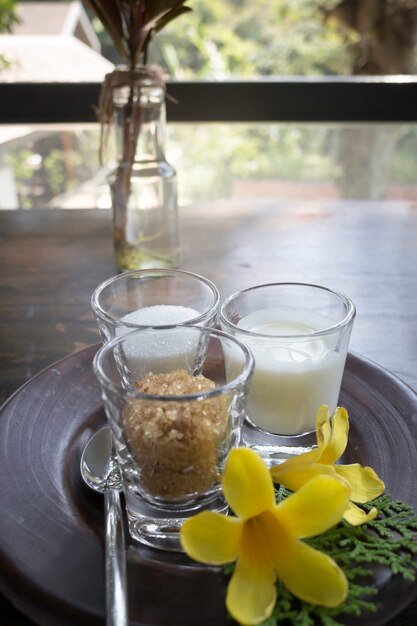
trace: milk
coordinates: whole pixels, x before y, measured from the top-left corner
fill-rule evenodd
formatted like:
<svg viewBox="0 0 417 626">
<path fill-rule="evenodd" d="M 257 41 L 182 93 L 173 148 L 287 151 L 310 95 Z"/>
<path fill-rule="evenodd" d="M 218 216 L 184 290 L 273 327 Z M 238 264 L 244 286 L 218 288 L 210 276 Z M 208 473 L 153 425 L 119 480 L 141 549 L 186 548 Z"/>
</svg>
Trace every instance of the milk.
<svg viewBox="0 0 417 626">
<path fill-rule="evenodd" d="M 123 345 L 125 363 L 128 368 L 130 376 L 134 379 L 140 379 L 150 372 L 158 373 L 167 372 L 177 369 L 193 370 L 200 334 L 186 326 L 174 329 L 160 330 L 156 333 L 146 330 L 126 339 Z M 153 327 L 181 324 L 201 315 L 197 310 L 183 306 L 167 305 L 155 305 L 139 309 L 127 314 L 120 318 L 120 322 L 127 322 L 136 326 Z M 116 334 L 121 335 L 131 331 L 130 327 L 118 327 Z"/>
<path fill-rule="evenodd" d="M 315 421 L 317 410 L 321 404 L 327 404 L 332 412 L 337 405 L 347 350 L 337 345 L 341 333 L 313 337 L 311 334 L 321 329 L 329 328 L 335 323 L 326 317 L 307 311 L 286 307 L 278 309 L 266 309 L 257 311 L 241 319 L 237 327 L 270 337 L 258 337 L 237 333 L 240 339 L 244 341 L 252 351 L 255 359 L 255 371 L 250 385 L 247 406 L 248 415 L 253 424 L 268 432 L 284 435 L 292 435 L 304 433 L 315 429 Z"/>
</svg>

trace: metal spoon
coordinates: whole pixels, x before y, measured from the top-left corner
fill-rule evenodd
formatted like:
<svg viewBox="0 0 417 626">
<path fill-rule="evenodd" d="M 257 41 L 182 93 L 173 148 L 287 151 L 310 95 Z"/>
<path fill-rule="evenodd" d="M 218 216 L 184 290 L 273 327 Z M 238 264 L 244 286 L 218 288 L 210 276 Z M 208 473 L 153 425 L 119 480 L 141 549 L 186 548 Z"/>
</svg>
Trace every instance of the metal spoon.
<svg viewBox="0 0 417 626">
<path fill-rule="evenodd" d="M 125 545 L 124 532 L 120 496 L 120 491 L 122 487 L 119 468 L 114 457 L 113 440 L 109 427 L 105 427 L 93 435 L 87 443 L 82 453 L 80 467 L 82 476 L 87 486 L 96 491 L 104 494 L 105 506 L 105 564 L 106 598 L 106 626 L 128 626 Z"/>
</svg>

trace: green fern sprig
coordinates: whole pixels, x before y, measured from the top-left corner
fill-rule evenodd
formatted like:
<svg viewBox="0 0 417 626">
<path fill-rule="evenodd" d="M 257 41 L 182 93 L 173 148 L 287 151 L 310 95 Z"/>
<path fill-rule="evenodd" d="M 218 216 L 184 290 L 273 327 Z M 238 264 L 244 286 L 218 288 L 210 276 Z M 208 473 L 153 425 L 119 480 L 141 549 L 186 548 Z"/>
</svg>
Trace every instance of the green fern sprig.
<svg viewBox="0 0 417 626">
<path fill-rule="evenodd" d="M 417 565 L 417 515 L 411 507 L 401 502 L 393 500 L 389 495 L 383 495 L 367 505 L 360 505 L 369 510 L 374 506 L 379 510 L 378 517 L 365 525 L 355 527 L 343 522 L 324 533 L 307 541 L 313 547 L 326 553 L 334 559 L 343 570 L 349 581 L 348 597 L 341 606 L 334 608 L 327 608 L 301 601 L 292 595 L 279 580 L 277 584 L 277 601 L 272 615 L 260 626 L 277 626 L 284 623 L 290 626 L 314 626 L 319 623 L 325 626 L 343 626 L 345 616 L 359 617 L 367 612 L 372 613 L 378 609 L 373 600 L 378 593 L 378 589 L 374 583 L 375 573 L 381 567 L 389 570 L 390 574 L 400 576 L 407 582 L 412 582 L 416 579 Z M 280 486 L 276 491 L 277 503 L 286 498 L 291 492 Z M 227 575 L 233 572 L 233 564 L 225 569 Z"/>
</svg>

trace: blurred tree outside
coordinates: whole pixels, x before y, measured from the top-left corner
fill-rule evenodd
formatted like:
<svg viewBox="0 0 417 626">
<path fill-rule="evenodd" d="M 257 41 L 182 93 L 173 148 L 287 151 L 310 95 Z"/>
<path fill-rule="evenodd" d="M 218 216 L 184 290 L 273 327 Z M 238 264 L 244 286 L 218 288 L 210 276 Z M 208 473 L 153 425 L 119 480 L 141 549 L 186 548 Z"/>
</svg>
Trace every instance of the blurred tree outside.
<svg viewBox="0 0 417 626">
<path fill-rule="evenodd" d="M 18 21 L 15 4 L 15 0 L 0 0 L 0 33 L 8 33 L 12 32 L 13 27 Z M 7 63 L 7 58 L 5 58 L 0 55 L 0 72 L 2 67 Z"/>
<path fill-rule="evenodd" d="M 352 75 L 374 75 L 415 74 L 416 60 L 415 46 L 417 41 L 417 0 L 342 0 L 332 8 L 326 11 L 326 17 L 333 17 L 339 22 L 341 29 L 347 33 L 355 32 L 357 36 L 354 46 L 352 46 L 353 60 Z"/>
<path fill-rule="evenodd" d="M 325 25 L 316 0 L 214 0 L 210 3 L 199 0 L 190 0 L 193 11 L 168 25 L 153 39 L 149 62 L 161 64 L 170 76 L 177 79 L 206 78 L 220 79 L 239 76 L 246 78 L 263 75 L 320 74 L 348 73 L 350 60 L 345 44 L 345 36 L 337 32 L 336 25 Z M 186 125 L 168 125 L 169 144 L 179 175 L 181 202 L 230 194 L 234 178 L 254 179 L 283 177 L 315 179 L 334 173 L 335 150 L 322 155 L 322 149 L 328 150 L 328 131 L 321 129 L 280 127 L 263 124 L 251 127 L 219 125 L 214 134 L 208 125 L 192 129 L 194 141 L 189 143 L 190 128 Z M 90 171 L 89 163 L 98 163 L 93 158 L 82 171 L 78 166 L 64 168 L 64 153 L 60 140 L 56 143 L 51 136 L 34 147 L 35 153 L 40 154 L 49 151 L 41 163 L 28 157 L 24 150 L 20 159 L 17 147 L 10 156 L 10 162 L 26 164 L 18 168 L 20 204 L 29 207 L 44 206 L 70 191 L 76 181 L 81 185 Z M 102 52 L 115 63 L 119 62 L 113 46 L 99 22 L 90 14 L 102 45 Z M 89 131 L 73 136 L 74 158 L 80 148 L 80 138 L 89 144 L 88 153 L 94 154 L 98 136 Z M 195 184 L 197 168 L 204 171 L 203 183 Z"/>
<path fill-rule="evenodd" d="M 192 77 L 217 79 L 277 75 L 377 75 L 414 73 L 416 56 L 417 16 L 417 0 L 292 0 L 277 0 L 253 2 L 238 0 L 210 4 L 195 0 L 192 14 L 173 24 L 156 38 L 152 50 L 152 60 L 166 67 L 170 75 L 183 80 Z M 357 127 L 317 129 L 287 126 L 278 130 L 270 125 L 254 129 L 237 148 L 233 139 L 233 129 L 225 130 L 223 145 L 233 166 L 230 175 L 254 178 L 287 178 L 308 180 L 323 177 L 337 180 L 341 197 L 377 199 L 385 196 L 392 173 L 398 175 L 401 170 L 393 159 L 398 133 L 398 126 L 364 124 Z M 400 160 L 402 146 L 414 141 L 404 138 L 398 145 Z M 414 168 L 408 168 L 409 175 L 416 179 L 417 162 Z M 217 178 L 227 184 L 223 166 Z M 196 157 L 190 147 L 192 163 Z"/>
<path fill-rule="evenodd" d="M 402 73 L 414 71 L 416 26 L 415 7 L 417 0 L 210 0 L 188 0 L 193 11 L 170 24 L 152 40 L 149 62 L 162 65 L 170 77 L 176 79 L 248 79 L 265 76 L 319 75 L 324 76 L 391 72 L 402 68 Z M 199 125 L 168 124 L 168 152 L 179 173 L 180 197 L 182 203 L 232 194 L 234 181 L 319 181 L 324 184 L 338 182 L 341 197 L 381 198 L 386 192 L 386 181 L 392 176 L 401 183 L 417 182 L 417 131 L 413 127 L 384 129 L 380 125 L 343 128 L 334 125 L 282 124 L 265 123 L 254 125 L 235 124 Z M 98 170 L 96 153 L 98 142 L 97 131 L 86 130 L 68 134 L 57 141 L 47 138 L 32 148 L 38 154 L 47 150 L 40 166 L 25 153 L 26 147 L 11 151 L 9 158 L 20 181 L 21 206 L 43 206 L 82 184 Z M 11 29 L 15 20 L 14 0 L 0 0 L 0 28 Z M 103 54 L 115 63 L 120 62 L 107 36 L 96 19 L 90 15 L 101 41 Z M 383 153 L 388 158 L 382 164 Z"/>
<path fill-rule="evenodd" d="M 78 129 L 34 133 L 28 136 L 28 140 L 24 146 L 10 149 L 4 158 L 5 164 L 13 169 L 18 189 L 19 207 L 27 209 L 54 206 L 57 198 L 74 191 L 82 185 L 95 177 L 99 168 L 98 152 L 99 138 L 99 130 Z"/>
<path fill-rule="evenodd" d="M 0 34 L 11 32 L 14 24 L 17 23 L 17 18 L 15 10 L 15 0 L 0 0 Z M 13 202 L 15 199 L 15 195 L 13 191 L 13 184 L 8 184 L 13 181 L 13 171 L 5 165 L 3 156 L 0 150 L 0 185 L 4 188 L 5 186 L 12 190 L 11 193 L 5 193 L 8 202 Z M 1 79 L 1 74 L 3 69 L 8 67 L 9 63 L 7 56 L 3 54 L 0 54 L 0 81 Z"/>
<path fill-rule="evenodd" d="M 334 22 L 324 23 L 323 14 L 318 0 L 219 0 L 208 3 L 203 0 L 191 0 L 192 12 L 169 25 L 155 37 L 150 50 L 150 61 L 166 67 L 170 76 L 180 79 L 195 78 L 223 79 L 227 78 L 281 75 L 322 75 L 350 73 L 350 58 L 345 43 L 346 35 L 339 33 Z M 328 0 L 331 7 L 335 0 Z"/>
<path fill-rule="evenodd" d="M 174 22 L 156 36 L 150 51 L 150 61 L 162 65 L 172 77 L 185 80 L 192 78 L 220 80 L 230 78 L 249 78 L 265 76 L 320 75 L 350 74 L 351 60 L 350 51 L 345 42 L 353 43 L 354 36 L 339 31 L 335 20 L 324 21 L 324 13 L 317 0 L 225 0 L 208 3 L 201 0 L 193 0 L 191 13 Z M 227 195 L 231 194 L 234 180 L 295 180 L 312 181 L 333 179 L 339 175 L 334 130 L 324 126 L 264 124 L 252 125 L 219 125 L 214 132 L 206 127 L 193 129 L 193 142 L 186 141 L 190 129 L 177 125 L 174 129 L 169 126 L 170 145 L 183 145 L 185 149 L 171 157 L 179 172 L 179 183 L 184 201 L 208 198 L 220 193 Z M 205 176 L 195 175 L 196 163 L 200 163 L 198 168 Z M 330 0 L 329 7 L 336 3 Z"/>
<path fill-rule="evenodd" d="M 0 0 L 0 32 L 4 33 L 7 32 L 11 32 L 13 25 L 17 22 L 17 18 L 15 8 L 15 0 Z"/>
<path fill-rule="evenodd" d="M 328 17 L 336 18 L 343 32 L 356 34 L 356 40 L 351 47 L 353 62 L 352 75 L 371 75 L 414 74 L 416 67 L 417 15 L 417 0 L 342 0 L 326 13 Z M 393 164 L 393 157 L 398 138 L 398 130 L 394 125 L 382 127 L 367 126 L 344 129 L 340 136 L 339 160 L 341 168 L 341 174 L 339 183 L 341 195 L 348 198 L 362 198 L 379 199 L 385 196 Z"/>
</svg>

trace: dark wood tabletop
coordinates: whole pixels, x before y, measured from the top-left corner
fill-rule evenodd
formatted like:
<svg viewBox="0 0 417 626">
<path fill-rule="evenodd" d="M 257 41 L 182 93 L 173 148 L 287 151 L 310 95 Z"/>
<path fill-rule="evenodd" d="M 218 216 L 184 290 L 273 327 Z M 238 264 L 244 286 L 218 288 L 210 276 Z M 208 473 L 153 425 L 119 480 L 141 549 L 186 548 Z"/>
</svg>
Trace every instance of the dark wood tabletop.
<svg viewBox="0 0 417 626">
<path fill-rule="evenodd" d="M 204 275 L 217 285 L 223 298 L 239 289 L 260 283 L 293 281 L 320 284 L 345 293 L 354 301 L 357 311 L 350 347 L 353 351 L 379 364 L 417 391 L 417 205 L 403 202 L 285 202 L 277 200 L 234 200 L 198 204 L 181 209 L 183 258 L 181 267 Z M 99 338 L 90 307 L 90 295 L 100 282 L 116 273 L 112 252 L 110 213 L 106 210 L 31 210 L 27 211 L 0 211 L 0 404 L 37 373 L 59 359 L 98 342 Z M 0 597 L 0 623 L 5 626 L 28 626 L 32 623 L 10 604 L 6 598 Z M 414 626 L 417 622 L 417 600 L 391 622 L 391 626 Z"/>
</svg>

